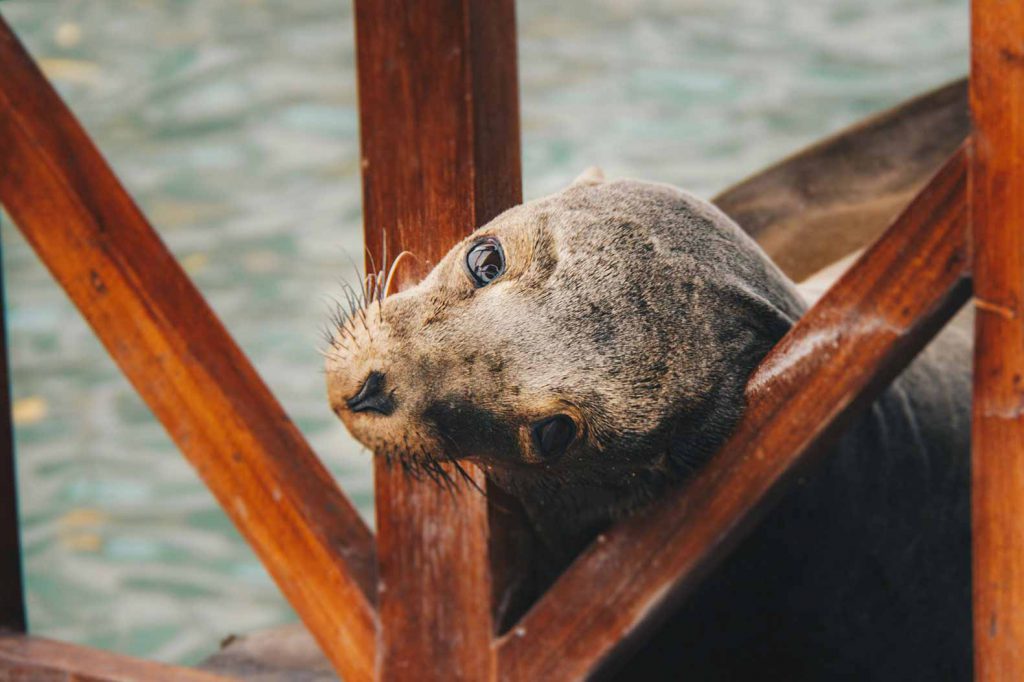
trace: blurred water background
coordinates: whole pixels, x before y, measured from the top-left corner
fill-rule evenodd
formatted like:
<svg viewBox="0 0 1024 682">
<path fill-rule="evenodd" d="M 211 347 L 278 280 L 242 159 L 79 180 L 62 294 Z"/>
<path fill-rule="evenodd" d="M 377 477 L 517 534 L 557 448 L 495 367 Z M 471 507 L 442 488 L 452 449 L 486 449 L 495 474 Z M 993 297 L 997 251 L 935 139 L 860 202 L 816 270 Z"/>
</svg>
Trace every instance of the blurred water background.
<svg viewBox="0 0 1024 682">
<path fill-rule="evenodd" d="M 359 167 L 352 6 L 342 0 L 7 0 L 0 9 L 59 88 L 160 232 L 310 441 L 369 519 L 373 514 L 369 458 L 345 433 L 326 406 L 317 347 L 328 298 L 361 255 Z M 586 166 L 600 163 L 610 176 L 635 176 L 683 185 L 705 196 L 830 131 L 967 71 L 967 0 L 520 0 L 518 8 L 526 197 L 557 190 Z M 213 651 L 222 636 L 295 619 L 264 571 L 8 220 L 2 226 L 22 513 L 31 626 L 36 633 L 160 660 L 191 663 Z"/>
</svg>

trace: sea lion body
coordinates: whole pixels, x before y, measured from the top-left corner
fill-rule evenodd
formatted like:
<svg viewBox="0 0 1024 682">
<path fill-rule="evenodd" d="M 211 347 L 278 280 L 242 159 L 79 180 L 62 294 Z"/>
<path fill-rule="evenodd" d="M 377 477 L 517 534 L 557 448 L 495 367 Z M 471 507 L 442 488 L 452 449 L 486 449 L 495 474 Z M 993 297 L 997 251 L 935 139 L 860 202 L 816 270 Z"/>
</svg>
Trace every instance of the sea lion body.
<svg viewBox="0 0 1024 682">
<path fill-rule="evenodd" d="M 783 499 L 732 555 L 708 577 L 663 630 L 621 671 L 621 679 L 668 680 L 968 680 L 972 679 L 972 630 L 970 561 L 970 314 L 960 314 L 848 430 L 837 445 Z"/>
<path fill-rule="evenodd" d="M 536 569 L 550 579 L 603 527 L 687 479 L 724 441 L 742 413 L 745 379 L 807 306 L 794 286 L 735 224 L 714 207 L 666 185 L 587 178 L 556 195 L 509 210 L 455 247 L 422 283 L 396 295 L 374 301 L 338 326 L 327 367 L 330 403 L 352 432 L 379 455 L 431 476 L 442 456 L 471 458 L 523 503 L 545 552 Z M 970 674 L 969 475 L 969 339 L 962 319 L 947 330 L 883 393 L 816 470 L 809 473 L 623 672 L 625 679 L 966 679 Z M 482 244 L 495 263 L 484 282 L 471 270 Z M 552 420 L 562 429 L 549 439 Z"/>
</svg>

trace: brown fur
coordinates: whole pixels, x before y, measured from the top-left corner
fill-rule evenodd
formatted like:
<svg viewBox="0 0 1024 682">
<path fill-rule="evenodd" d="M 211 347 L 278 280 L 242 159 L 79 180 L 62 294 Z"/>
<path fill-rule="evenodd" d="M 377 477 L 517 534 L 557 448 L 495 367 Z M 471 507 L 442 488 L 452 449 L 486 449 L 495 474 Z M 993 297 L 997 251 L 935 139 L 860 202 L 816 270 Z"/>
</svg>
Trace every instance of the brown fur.
<svg viewBox="0 0 1024 682">
<path fill-rule="evenodd" d="M 716 450 L 740 414 L 745 378 L 760 357 L 779 339 L 802 309 L 794 289 L 750 239 L 714 207 L 668 186 L 630 181 L 604 182 L 585 177 L 561 193 L 511 209 L 456 246 L 417 287 L 372 303 L 339 330 L 327 365 L 331 404 L 353 434 L 374 452 L 417 470 L 448 456 L 476 461 L 500 484 L 521 497 L 553 547 L 578 546 L 595 528 L 635 508 L 700 465 Z M 531 441 L 529 425 L 554 413 L 570 415 L 580 435 L 563 458 L 545 463 Z M 497 281 L 478 290 L 463 267 L 466 250 L 482 236 L 498 236 L 505 250 L 508 270 Z M 393 414 L 353 413 L 344 405 L 371 371 L 383 372 L 397 408 Z"/>
</svg>

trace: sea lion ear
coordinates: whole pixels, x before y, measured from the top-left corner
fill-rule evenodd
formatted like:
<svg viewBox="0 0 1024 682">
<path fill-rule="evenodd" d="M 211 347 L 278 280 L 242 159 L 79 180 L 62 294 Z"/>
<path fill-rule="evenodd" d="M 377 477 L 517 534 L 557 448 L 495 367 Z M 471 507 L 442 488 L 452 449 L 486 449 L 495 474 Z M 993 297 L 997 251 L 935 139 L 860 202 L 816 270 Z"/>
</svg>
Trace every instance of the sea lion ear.
<svg viewBox="0 0 1024 682">
<path fill-rule="evenodd" d="M 583 171 L 569 186 L 586 185 L 595 185 L 600 184 L 605 181 L 604 171 L 599 166 L 590 166 Z"/>
</svg>

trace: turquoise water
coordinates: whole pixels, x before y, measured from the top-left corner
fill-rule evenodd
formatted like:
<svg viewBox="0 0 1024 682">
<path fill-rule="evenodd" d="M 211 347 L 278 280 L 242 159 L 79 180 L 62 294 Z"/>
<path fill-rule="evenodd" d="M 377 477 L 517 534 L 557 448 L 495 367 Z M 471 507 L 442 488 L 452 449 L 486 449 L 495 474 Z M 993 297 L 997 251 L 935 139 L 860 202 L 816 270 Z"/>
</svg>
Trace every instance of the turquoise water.
<svg viewBox="0 0 1024 682">
<path fill-rule="evenodd" d="M 317 345 L 328 298 L 361 255 L 358 140 L 351 4 L 331 0 L 7 0 L 0 9 L 53 79 L 143 208 L 292 416 L 366 516 L 373 515 L 369 458 L 345 433 L 325 404 Z M 519 5 L 525 192 L 529 198 L 557 189 L 588 165 L 601 164 L 610 176 L 636 176 L 679 184 L 706 196 L 801 145 L 865 115 L 967 71 L 967 0 L 523 0 Z M 222 636 L 294 619 L 264 571 L 8 220 L 2 226 L 30 619 L 36 633 L 161 660 L 193 663 L 213 650 Z"/>
</svg>

